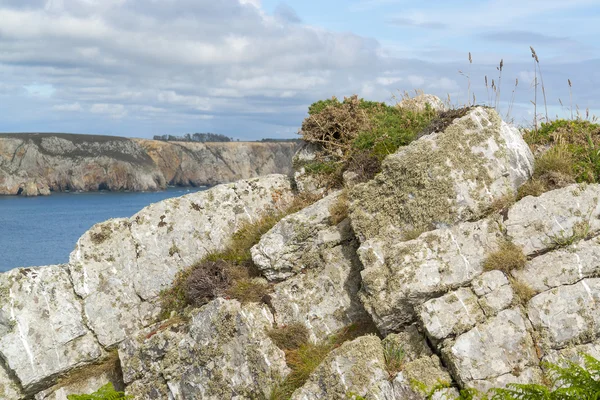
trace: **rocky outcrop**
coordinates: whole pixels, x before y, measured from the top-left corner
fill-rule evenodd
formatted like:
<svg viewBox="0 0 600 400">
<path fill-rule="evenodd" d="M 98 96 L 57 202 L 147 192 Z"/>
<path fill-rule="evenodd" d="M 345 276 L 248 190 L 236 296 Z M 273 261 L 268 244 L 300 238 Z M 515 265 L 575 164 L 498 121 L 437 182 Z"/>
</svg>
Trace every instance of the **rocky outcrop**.
<svg viewBox="0 0 600 400">
<path fill-rule="evenodd" d="M 265 332 L 273 326 L 273 317 L 267 307 L 253 304 L 242 306 L 236 301 L 217 299 L 203 307 L 192 315 L 189 323 L 164 328 L 156 327 L 140 332 L 138 336 L 127 340 L 119 347 L 119 354 L 122 361 L 124 378 L 129 393 L 137 399 L 172 399 L 176 400 L 195 399 L 267 398 L 277 377 L 283 377 L 289 372 L 283 351 L 276 347 Z"/>
<path fill-rule="evenodd" d="M 165 189 L 167 185 L 190 186 L 212 185 L 276 173 L 287 174 L 291 168 L 291 160 L 296 147 L 296 143 L 199 143 L 167 142 L 106 136 L 57 134 L 4 134 L 0 135 L 0 195 L 21 195 L 25 196 L 48 195 L 53 191 L 152 191 Z"/>
<path fill-rule="evenodd" d="M 111 220 L 97 225 L 81 237 L 67 265 L 14 270 L 0 275 L 0 356 L 6 363 L 6 370 L 0 371 L 0 384 L 8 394 L 12 389 L 29 395 L 47 390 L 61 377 L 82 366 L 96 364 L 109 356 L 108 351 L 125 339 L 155 322 L 159 308 L 155 300 L 160 290 L 168 286 L 177 272 L 211 252 L 220 250 L 242 222 L 259 218 L 262 213 L 275 210 L 291 200 L 291 182 L 285 175 L 271 175 L 217 187 L 155 204 L 128 219 Z M 61 386 L 52 388 L 51 393 L 60 393 Z"/>
<path fill-rule="evenodd" d="M 599 185 L 573 186 L 549 192 L 538 198 L 525 198 L 510 208 L 505 217 L 492 216 L 477 222 L 468 222 L 422 234 L 417 240 L 396 243 L 386 242 L 375 248 L 370 240 L 362 244 L 359 253 L 369 266 L 362 271 L 363 290 L 359 293 L 367 310 L 383 332 L 397 331 L 416 321 L 442 356 L 458 384 L 483 390 L 512 383 L 542 382 L 541 360 L 557 360 L 557 353 L 570 354 L 575 346 L 597 346 L 600 326 L 595 306 L 600 299 L 600 281 L 596 277 L 600 270 L 597 254 L 599 246 L 594 238 L 598 233 L 596 226 Z M 512 271 L 508 276 L 500 271 L 483 272 L 483 262 L 486 256 L 497 250 L 499 240 L 510 240 L 531 257 L 523 269 Z M 532 291 L 530 300 L 523 291 L 523 286 Z"/>
<path fill-rule="evenodd" d="M 354 230 L 362 241 L 379 237 L 400 237 L 423 231 L 452 225 L 459 221 L 472 220 L 481 217 L 494 202 L 516 192 L 517 188 L 528 179 L 533 171 L 533 156 L 517 129 L 503 122 L 494 109 L 477 107 L 468 111 L 464 117 L 456 120 L 442 132 L 436 132 L 412 143 L 384 160 L 381 173 L 368 183 L 356 185 L 351 192 L 351 218 Z"/>
<path fill-rule="evenodd" d="M 383 172 L 370 182 L 346 189 L 352 202 L 349 217 L 345 215 L 346 193 L 336 191 L 276 223 L 251 250 L 253 262 L 270 291 L 259 303 L 245 303 L 222 297 L 159 322 L 156 297 L 182 269 L 209 254 L 221 251 L 241 223 L 278 210 L 295 196 L 287 176 L 275 175 L 243 181 L 151 205 L 131 218 L 117 219 L 98 224 L 81 237 L 67 265 L 16 270 L 0 275 L 0 392 L 5 398 L 61 399 L 73 391 L 97 389 L 100 379 L 114 381 L 137 399 L 236 399 L 271 398 L 283 390 L 295 400 L 361 398 L 376 400 L 454 399 L 462 388 L 488 389 L 514 383 L 544 383 L 543 361 L 582 363 L 580 352 L 600 356 L 600 319 L 596 305 L 600 300 L 600 185 L 572 185 L 506 206 L 506 201 L 531 172 L 531 155 L 517 132 L 500 121 L 494 110 L 476 107 L 441 131 L 424 137 L 386 159 Z M 305 335 L 310 343 L 295 353 L 273 333 Z M 518 266 L 504 261 L 489 263 L 490 257 L 508 245 L 518 255 Z M 301 350 L 315 364 L 296 382 Z M 352 336 L 350 332 L 366 332 L 374 323 L 379 335 Z M 115 362 L 117 349 L 120 369 L 104 367 Z M 313 349 L 329 349 L 327 354 L 309 353 Z M 434 387 L 443 387 L 435 395 L 429 393 Z"/>
</svg>

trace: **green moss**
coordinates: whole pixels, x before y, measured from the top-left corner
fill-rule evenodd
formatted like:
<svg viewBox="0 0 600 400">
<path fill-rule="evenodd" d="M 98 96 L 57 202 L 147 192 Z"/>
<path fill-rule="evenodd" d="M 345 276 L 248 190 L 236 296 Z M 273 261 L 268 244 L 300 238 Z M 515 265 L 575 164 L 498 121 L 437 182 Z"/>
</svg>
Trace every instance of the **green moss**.
<svg viewBox="0 0 600 400">
<path fill-rule="evenodd" d="M 384 161 L 381 175 L 375 180 L 364 185 L 358 185 L 352 189 L 350 197 L 359 205 L 353 208 L 353 226 L 362 234 L 368 237 L 376 235 L 382 227 L 392 225 L 400 227 L 407 231 L 428 231 L 439 225 L 454 223 L 458 217 L 458 204 L 454 187 L 456 171 L 461 171 L 463 178 L 475 183 L 471 196 L 477 200 L 479 196 L 492 181 L 484 165 L 485 159 L 478 153 L 473 152 L 473 147 L 486 148 L 486 141 L 491 137 L 501 144 L 503 139 L 499 136 L 500 118 L 494 111 L 488 111 L 487 115 L 491 126 L 479 131 L 469 131 L 469 118 L 457 121 L 436 138 L 435 145 L 425 138 L 415 142 L 398 156 L 392 155 Z"/>
</svg>

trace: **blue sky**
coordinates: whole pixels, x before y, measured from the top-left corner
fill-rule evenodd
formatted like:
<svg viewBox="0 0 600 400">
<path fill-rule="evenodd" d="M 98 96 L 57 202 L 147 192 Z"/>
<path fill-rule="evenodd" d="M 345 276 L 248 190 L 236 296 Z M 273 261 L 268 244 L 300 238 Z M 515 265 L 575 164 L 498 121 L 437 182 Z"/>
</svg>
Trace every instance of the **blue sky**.
<svg viewBox="0 0 600 400">
<path fill-rule="evenodd" d="M 393 102 L 393 95 L 404 90 L 421 89 L 460 104 L 467 102 L 467 73 L 479 103 L 488 102 L 483 77 L 498 80 L 497 64 L 503 59 L 500 111 L 506 114 L 516 78 L 519 82 L 510 119 L 519 124 L 529 124 L 533 118 L 533 66 L 529 45 L 534 46 L 540 58 L 550 116 L 570 114 L 568 78 L 573 82 L 573 103 L 599 115 L 600 52 L 597 41 L 600 31 L 600 5 L 591 0 L 482 0 L 478 1 L 332 0 L 327 1 L 227 0 L 0 0 L 0 132 L 46 131 L 109 134 L 137 137 L 211 131 L 247 140 L 265 137 L 294 137 L 311 102 L 334 95 L 340 97 L 356 93 L 368 99 Z M 468 52 L 472 52 L 473 64 L 468 63 Z"/>
</svg>

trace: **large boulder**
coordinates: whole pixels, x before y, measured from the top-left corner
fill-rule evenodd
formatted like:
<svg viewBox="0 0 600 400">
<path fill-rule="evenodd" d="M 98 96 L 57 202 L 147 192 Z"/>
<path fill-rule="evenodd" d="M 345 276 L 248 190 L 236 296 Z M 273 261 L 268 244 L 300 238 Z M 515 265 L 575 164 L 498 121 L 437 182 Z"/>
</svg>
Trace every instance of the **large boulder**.
<svg viewBox="0 0 600 400">
<path fill-rule="evenodd" d="M 271 281 L 281 281 L 297 274 L 306 269 L 313 268 L 321 265 L 319 253 L 322 249 L 334 247 L 346 241 L 353 239 L 352 232 L 348 229 L 341 231 L 335 225 L 331 224 L 331 217 L 330 208 L 337 202 L 340 195 L 338 191 L 296 213 L 286 216 L 274 226 L 271 230 L 261 237 L 260 242 L 251 249 L 252 257 L 255 264 L 265 278 Z"/>
<path fill-rule="evenodd" d="M 0 351 L 2 358 L 23 387 L 25 391 L 30 394 L 53 384 L 57 377 L 75 368 L 92 362 L 103 355 L 103 350 L 86 324 L 80 300 L 74 292 L 67 269 L 64 265 L 26 269 L 17 269 L 0 275 Z"/>
<path fill-rule="evenodd" d="M 372 400 L 382 399 L 389 400 L 425 400 L 425 394 L 414 384 L 418 383 L 429 390 L 437 385 L 450 383 L 451 377 L 442 366 L 437 356 L 433 355 L 416 332 L 410 330 L 407 334 L 386 338 L 383 342 L 375 335 L 363 336 L 344 344 L 331 352 L 312 374 L 307 382 L 293 393 L 291 400 L 304 400 L 321 399 L 330 400 L 360 398 Z M 390 371 L 386 359 L 386 346 L 393 346 L 404 355 L 400 371 Z M 447 391 L 443 391 L 433 399 L 442 399 L 440 395 L 451 394 Z"/>
<path fill-rule="evenodd" d="M 519 186 L 529 178 L 533 171 L 533 156 L 517 129 L 503 122 L 494 109 L 477 107 L 468 110 L 464 117 L 457 119 L 442 131 L 425 136 L 386 158 L 382 166 L 382 172 L 369 182 L 355 186 L 351 192 L 351 218 L 354 229 L 361 241 L 374 238 L 399 237 L 415 232 L 448 226 L 460 221 L 476 219 L 484 214 L 494 202 L 515 193 Z"/>
<path fill-rule="evenodd" d="M 593 236 L 600 232 L 600 185 L 596 184 L 586 185 L 575 184 L 564 188 L 545 193 L 538 197 L 526 197 L 509 209 L 506 220 L 503 224 L 509 237 L 524 250 L 525 254 L 532 255 L 545 252 L 550 249 L 567 245 L 589 236 Z"/>
<path fill-rule="evenodd" d="M 427 107 L 437 111 L 445 111 L 447 108 L 443 101 L 438 97 L 434 95 L 430 94 L 421 93 L 413 97 L 406 97 L 401 100 L 397 105 L 397 107 L 414 112 L 421 112 L 425 111 Z"/>
<path fill-rule="evenodd" d="M 110 347 L 116 345 L 130 334 L 150 323 L 159 310 L 154 301 L 162 289 L 166 288 L 173 280 L 178 271 L 196 262 L 206 255 L 223 249 L 231 236 L 243 222 L 256 220 L 264 213 L 286 205 L 292 198 L 291 183 L 285 175 L 271 175 L 230 184 L 220 185 L 205 191 L 163 201 L 147 207 L 129 219 L 112 220 L 96 225 L 80 238 L 70 260 L 69 267 L 75 291 L 83 300 L 85 314 L 90 327 L 104 346 Z"/>
<path fill-rule="evenodd" d="M 283 377 L 289 373 L 283 351 L 276 347 L 266 333 L 275 323 L 268 307 L 255 304 L 242 305 L 234 300 L 216 299 L 193 313 L 189 322 L 181 322 L 172 325 L 166 324 L 146 330 L 122 343 L 118 349 L 122 364 L 124 380 L 127 385 L 126 392 L 136 399 L 171 399 L 175 400 L 192 399 L 267 398 L 272 386 L 278 377 Z"/>
<path fill-rule="evenodd" d="M 360 287 L 360 273 L 362 266 L 356 254 L 357 242 L 354 236 L 348 218 L 336 224 L 332 220 L 330 209 L 341 201 L 339 192 L 335 192 L 304 209 L 284 218 L 262 237 L 259 243 L 252 248 L 253 262 L 267 279 L 280 282 L 275 284 L 273 292 L 270 296 L 270 303 L 274 310 L 277 324 L 281 326 L 299 322 L 306 326 L 313 341 L 323 340 L 333 333 L 353 323 L 367 318 L 364 309 L 357 297 L 357 293 Z"/>
<path fill-rule="evenodd" d="M 390 235 L 383 240 L 375 239 L 363 243 L 357 252 L 366 268 L 361 272 L 363 284 L 360 295 L 366 309 L 382 333 L 396 331 L 413 322 L 417 315 L 416 308 L 425 302 L 449 291 L 469 283 L 483 272 L 483 262 L 487 254 L 494 251 L 503 237 L 498 225 L 494 219 L 487 219 L 476 222 L 462 224 L 425 233 L 415 240 L 403 242 L 400 238 Z"/>
</svg>

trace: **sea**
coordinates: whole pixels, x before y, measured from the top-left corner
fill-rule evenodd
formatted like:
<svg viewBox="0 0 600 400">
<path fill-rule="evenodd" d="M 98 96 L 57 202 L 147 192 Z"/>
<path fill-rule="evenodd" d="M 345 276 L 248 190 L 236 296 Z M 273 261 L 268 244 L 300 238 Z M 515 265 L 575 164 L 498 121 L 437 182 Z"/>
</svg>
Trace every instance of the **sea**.
<svg viewBox="0 0 600 400">
<path fill-rule="evenodd" d="M 130 217 L 148 205 L 168 198 L 175 197 L 207 189 L 206 187 L 194 188 L 181 188 L 177 187 L 158 192 L 97 192 L 75 193 L 54 193 L 50 196 L 40 197 L 0 196 L 0 272 L 6 272 L 12 268 L 61 264 L 68 262 L 70 253 L 74 250 L 77 240 L 95 224 L 113 218 Z"/>
</svg>

